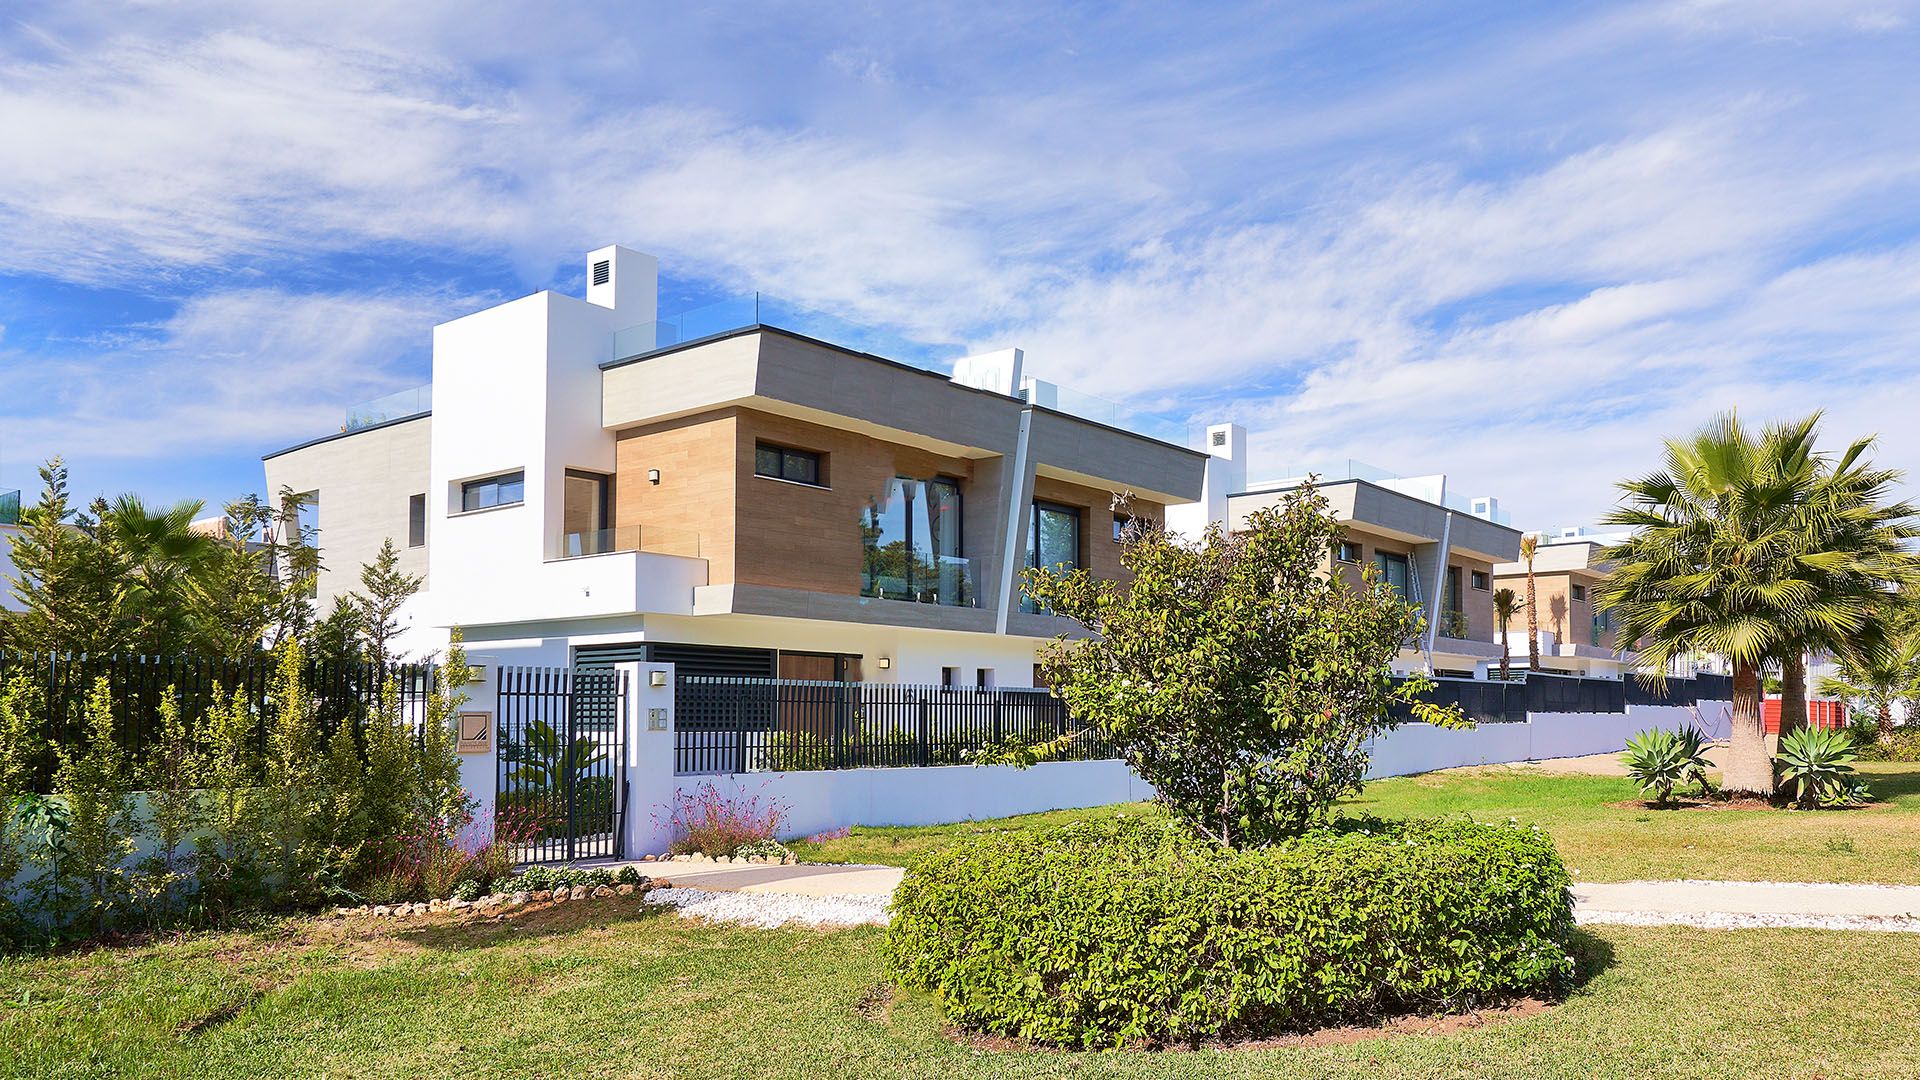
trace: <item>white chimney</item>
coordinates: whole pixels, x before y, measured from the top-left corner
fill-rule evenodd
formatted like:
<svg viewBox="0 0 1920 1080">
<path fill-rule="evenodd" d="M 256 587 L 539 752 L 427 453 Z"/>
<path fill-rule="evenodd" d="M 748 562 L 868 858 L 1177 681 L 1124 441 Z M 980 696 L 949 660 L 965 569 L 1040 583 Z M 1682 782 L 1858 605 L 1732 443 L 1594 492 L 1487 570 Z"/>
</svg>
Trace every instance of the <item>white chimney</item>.
<svg viewBox="0 0 1920 1080">
<path fill-rule="evenodd" d="M 658 261 L 655 257 L 615 245 L 596 250 L 587 256 L 587 302 L 616 311 L 625 327 L 656 322 L 657 317 Z"/>
</svg>

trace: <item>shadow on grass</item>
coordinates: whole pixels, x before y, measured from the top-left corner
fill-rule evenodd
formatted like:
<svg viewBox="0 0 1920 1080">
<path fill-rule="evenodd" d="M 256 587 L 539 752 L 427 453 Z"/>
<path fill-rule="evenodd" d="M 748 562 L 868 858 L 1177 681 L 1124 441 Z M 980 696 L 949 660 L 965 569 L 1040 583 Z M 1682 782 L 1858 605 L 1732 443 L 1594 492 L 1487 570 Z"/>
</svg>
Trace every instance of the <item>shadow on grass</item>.
<svg viewBox="0 0 1920 1080">
<path fill-rule="evenodd" d="M 1920 796 L 1920 767 L 1909 766 L 1904 769 L 1889 772 L 1877 771 L 1862 771 L 1861 775 L 1879 801 L 1888 802 L 1898 799 Z"/>
<path fill-rule="evenodd" d="M 1593 979 L 1613 966 L 1615 959 L 1614 949 L 1609 942 L 1583 929 L 1575 928 L 1570 941 L 1570 952 L 1575 962 L 1575 971 L 1572 983 L 1562 1000 L 1578 995 Z"/>
<path fill-rule="evenodd" d="M 674 909 L 666 905 L 643 904 L 629 897 L 617 901 L 582 901 L 518 911 L 495 917 L 393 925 L 392 937 L 421 947 L 443 951 L 479 950 L 576 933 L 585 929 L 604 929 L 619 926 L 647 923 L 671 915 Z"/>
</svg>

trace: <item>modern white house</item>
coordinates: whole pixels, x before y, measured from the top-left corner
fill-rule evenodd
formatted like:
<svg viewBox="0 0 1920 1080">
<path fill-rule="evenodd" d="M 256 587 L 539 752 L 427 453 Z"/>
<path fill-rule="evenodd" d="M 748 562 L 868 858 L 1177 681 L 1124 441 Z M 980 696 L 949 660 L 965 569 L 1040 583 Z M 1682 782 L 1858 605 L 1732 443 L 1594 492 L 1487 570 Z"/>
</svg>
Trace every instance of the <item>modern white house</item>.
<svg viewBox="0 0 1920 1080">
<path fill-rule="evenodd" d="M 18 573 L 12 555 L 13 541 L 20 534 L 19 521 L 22 494 L 19 490 L 0 491 L 0 617 L 4 617 L 5 612 L 21 610 L 23 606 L 13 594 L 12 582 Z"/>
<path fill-rule="evenodd" d="M 403 645 L 416 654 L 438 650 L 456 626 L 479 663 L 564 666 L 640 660 L 674 662 L 681 672 L 979 687 L 1033 685 L 1037 651 L 1065 622 L 1023 607 L 1016 578 L 1023 566 L 1063 564 L 1118 575 L 1114 494 L 1126 492 L 1146 517 L 1201 497 L 1206 454 L 1048 406 L 1060 391 L 1029 376 L 1019 349 L 961 359 L 948 376 L 744 318 L 696 329 L 657 314 L 657 260 L 617 246 L 589 254 L 586 298 L 542 291 L 434 327 L 431 387 L 353 411 L 342 430 L 266 455 L 267 489 L 304 493 L 326 567 L 318 584 L 321 606 L 356 584 L 359 567 L 390 537 L 402 551 L 402 568 L 425 577 Z"/>
</svg>

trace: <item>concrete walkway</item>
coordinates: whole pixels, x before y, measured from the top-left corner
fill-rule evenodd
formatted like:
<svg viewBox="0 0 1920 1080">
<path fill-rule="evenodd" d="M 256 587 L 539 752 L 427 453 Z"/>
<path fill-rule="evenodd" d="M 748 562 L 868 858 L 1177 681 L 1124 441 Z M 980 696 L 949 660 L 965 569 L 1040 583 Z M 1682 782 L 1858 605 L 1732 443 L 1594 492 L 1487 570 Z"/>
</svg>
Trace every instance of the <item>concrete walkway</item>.
<svg viewBox="0 0 1920 1080">
<path fill-rule="evenodd" d="M 1920 886 L 1700 881 L 1640 881 L 1609 883 L 1579 883 L 1573 889 L 1579 922 L 1636 925 L 1684 925 L 1710 928 L 1795 927 L 1920 932 Z M 883 898 L 891 895 L 903 873 L 894 867 L 820 864 L 731 866 L 693 863 L 637 863 L 642 872 L 669 879 L 677 886 L 709 893 L 737 893 L 820 898 Z"/>
</svg>

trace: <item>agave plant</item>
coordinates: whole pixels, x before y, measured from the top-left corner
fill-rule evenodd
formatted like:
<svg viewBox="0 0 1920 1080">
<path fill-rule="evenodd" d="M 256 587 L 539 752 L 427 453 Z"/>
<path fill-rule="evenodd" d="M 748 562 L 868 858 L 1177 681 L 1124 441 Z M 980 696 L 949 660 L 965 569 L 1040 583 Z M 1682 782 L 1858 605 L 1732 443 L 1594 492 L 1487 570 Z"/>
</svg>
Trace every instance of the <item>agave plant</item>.
<svg viewBox="0 0 1920 1080">
<path fill-rule="evenodd" d="M 1698 782 L 1704 794 L 1711 794 L 1705 772 L 1709 764 L 1704 755 L 1704 735 L 1694 727 L 1688 727 L 1678 732 L 1656 729 L 1642 731 L 1629 739 L 1621 759 L 1629 776 L 1637 782 L 1642 792 L 1653 791 L 1659 804 L 1669 803 L 1674 786 L 1691 781 Z"/>
<path fill-rule="evenodd" d="M 1791 786 L 1797 804 L 1806 807 L 1817 805 L 1847 805 L 1864 801 L 1871 797 L 1853 772 L 1858 748 L 1853 737 L 1841 729 L 1801 728 L 1782 738 L 1774 760 L 1783 784 Z"/>
</svg>

